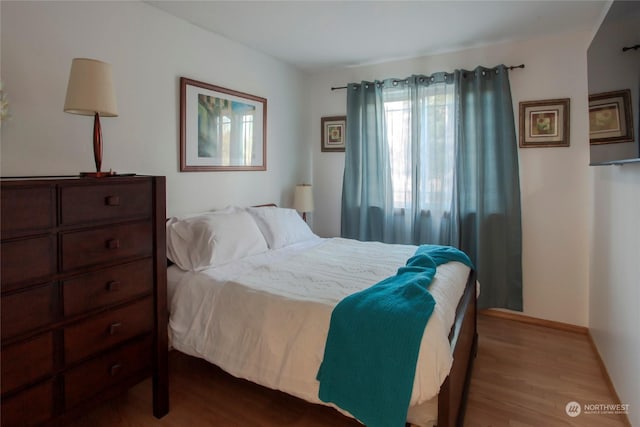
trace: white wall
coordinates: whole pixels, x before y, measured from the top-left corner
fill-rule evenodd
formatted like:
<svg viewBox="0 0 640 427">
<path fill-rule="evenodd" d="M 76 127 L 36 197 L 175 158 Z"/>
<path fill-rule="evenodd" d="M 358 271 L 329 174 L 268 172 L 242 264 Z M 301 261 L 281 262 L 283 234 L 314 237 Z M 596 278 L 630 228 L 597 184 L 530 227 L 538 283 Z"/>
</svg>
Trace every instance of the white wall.
<svg viewBox="0 0 640 427">
<path fill-rule="evenodd" d="M 640 301 L 640 266 L 638 245 L 640 241 L 640 162 L 621 166 L 593 167 L 592 172 L 592 211 L 589 304 L 589 323 L 590 331 L 622 403 L 630 404 L 628 417 L 631 425 L 640 425 L 640 335 L 637 328 L 640 323 L 640 311 L 637 306 Z M 615 20 L 610 10 L 589 49 L 589 55 L 596 52 L 606 61 L 596 64 L 595 70 L 589 62 L 589 91 L 594 92 L 631 88 L 634 109 L 638 106 L 638 80 L 629 61 L 638 61 L 637 55 L 621 56 L 621 52 L 606 51 L 605 44 L 627 46 L 627 41 L 637 36 L 637 24 Z M 614 70 L 618 68 L 623 74 L 613 79 L 606 79 L 603 67 Z M 606 147 L 592 147 L 591 160 L 596 161 Z M 636 142 L 640 136 L 640 125 L 637 121 L 637 111 L 634 112 Z M 619 10 L 629 6 L 617 3 L 612 6 Z M 625 69 L 632 73 L 624 76 Z M 617 18 L 624 21 L 625 14 Z M 638 17 L 634 16 L 632 21 L 637 22 Z M 611 67 L 615 63 L 620 67 Z"/>
<path fill-rule="evenodd" d="M 363 67 L 317 72 L 311 76 L 311 100 L 310 114 L 316 207 L 314 229 L 321 236 L 334 236 L 340 234 L 340 206 L 344 153 L 320 153 L 320 116 L 343 115 L 346 110 L 346 91 L 330 91 L 330 86 L 341 86 L 350 82 L 395 77 L 400 78 L 413 74 L 427 74 L 459 68 L 471 69 L 478 65 L 493 66 L 502 63 L 509 65 L 526 64 L 526 69 L 511 71 L 510 78 L 516 120 L 520 101 L 560 98 L 571 98 L 570 148 L 534 148 L 520 149 L 520 165 L 523 223 L 524 314 L 531 316 L 585 326 L 588 321 L 588 284 L 590 187 L 587 106 L 586 50 L 590 37 L 585 32 L 566 35 L 514 43 L 508 43 L 447 54 Z"/>
<path fill-rule="evenodd" d="M 310 150 L 303 142 L 306 99 L 304 86 L 305 74 L 293 67 L 224 38 L 205 31 L 147 4 L 139 2 L 13 2 L 1 1 L 1 76 L 10 100 L 12 119 L 2 124 L 1 156 L 1 172 L 3 176 L 56 174 L 76 174 L 80 171 L 95 170 L 92 151 L 92 117 L 64 114 L 63 107 L 71 62 L 74 57 L 96 58 L 112 63 L 119 117 L 101 119 L 104 141 L 103 170 L 167 175 L 168 215 L 179 214 L 234 204 L 242 205 L 271 202 L 290 206 L 294 184 L 310 180 Z M 267 172 L 201 172 L 179 173 L 178 137 L 179 129 L 179 76 L 183 76 L 267 98 L 268 102 L 267 139 Z"/>
<path fill-rule="evenodd" d="M 591 251 L 589 327 L 622 403 L 630 404 L 630 425 L 640 425 L 640 335 L 637 330 L 640 323 L 640 310 L 638 306 L 640 299 L 640 163 L 621 166 L 595 167 L 593 171 L 593 217 Z"/>
</svg>

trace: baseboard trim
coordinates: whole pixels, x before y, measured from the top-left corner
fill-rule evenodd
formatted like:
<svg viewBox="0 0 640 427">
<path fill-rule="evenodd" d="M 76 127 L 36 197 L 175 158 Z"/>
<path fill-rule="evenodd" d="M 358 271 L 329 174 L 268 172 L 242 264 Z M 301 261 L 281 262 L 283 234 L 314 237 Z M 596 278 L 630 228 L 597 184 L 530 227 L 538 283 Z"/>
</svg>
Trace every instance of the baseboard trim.
<svg viewBox="0 0 640 427">
<path fill-rule="evenodd" d="M 623 403 L 618 395 L 610 376 L 599 351 L 591 334 L 588 330 L 587 337 L 589 342 L 596 356 L 601 372 L 604 377 L 608 387 L 610 391 L 613 395 L 615 397 L 616 403 Z M 631 427 L 631 424 L 628 415 L 623 415 L 625 425 Z"/>
<path fill-rule="evenodd" d="M 518 313 L 502 311 L 493 309 L 485 309 L 479 311 L 479 313 L 488 316 L 530 324 L 564 331 L 588 335 L 589 331 L 587 327 L 549 320 L 537 318 Z"/>
</svg>

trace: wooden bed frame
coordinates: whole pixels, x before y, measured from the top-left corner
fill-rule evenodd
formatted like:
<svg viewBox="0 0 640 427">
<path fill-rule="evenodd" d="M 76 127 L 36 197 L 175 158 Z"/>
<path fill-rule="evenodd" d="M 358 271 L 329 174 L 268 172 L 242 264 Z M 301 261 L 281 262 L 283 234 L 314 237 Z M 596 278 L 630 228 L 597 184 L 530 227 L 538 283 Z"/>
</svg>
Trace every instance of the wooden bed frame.
<svg viewBox="0 0 640 427">
<path fill-rule="evenodd" d="M 464 293 L 456 309 L 456 317 L 449 336 L 449 340 L 453 349 L 453 364 L 449 375 L 444 382 L 438 395 L 438 427 L 451 427 L 463 425 L 466 403 L 473 365 L 477 352 L 477 315 L 476 276 L 475 271 L 471 270 L 467 282 Z"/>
</svg>

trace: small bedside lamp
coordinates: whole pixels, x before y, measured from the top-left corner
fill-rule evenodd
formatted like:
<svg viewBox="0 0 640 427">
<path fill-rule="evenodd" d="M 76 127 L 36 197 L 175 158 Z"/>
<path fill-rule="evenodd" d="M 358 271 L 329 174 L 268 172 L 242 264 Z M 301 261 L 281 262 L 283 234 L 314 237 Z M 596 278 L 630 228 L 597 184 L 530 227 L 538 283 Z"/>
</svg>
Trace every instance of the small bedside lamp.
<svg viewBox="0 0 640 427">
<path fill-rule="evenodd" d="M 312 191 L 312 186 L 308 184 L 300 184 L 302 185 L 297 185 L 295 189 L 293 206 L 298 212 L 302 213 L 302 218 L 306 223 L 306 213 L 314 210 L 313 196 Z"/>
<path fill-rule="evenodd" d="M 65 112 L 82 115 L 94 115 L 93 146 L 96 172 L 80 172 L 81 176 L 99 177 L 115 175 L 115 172 L 101 172 L 102 154 L 102 135 L 100 123 L 100 116 L 107 117 L 118 117 L 110 64 L 98 60 L 83 58 L 75 58 L 72 62 L 64 107 Z"/>
</svg>

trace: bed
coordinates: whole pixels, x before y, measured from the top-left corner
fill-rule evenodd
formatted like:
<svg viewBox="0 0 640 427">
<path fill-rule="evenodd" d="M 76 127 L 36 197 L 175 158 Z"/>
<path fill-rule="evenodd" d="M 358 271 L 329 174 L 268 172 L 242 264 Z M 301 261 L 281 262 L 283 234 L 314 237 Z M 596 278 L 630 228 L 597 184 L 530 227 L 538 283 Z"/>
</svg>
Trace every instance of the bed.
<svg viewBox="0 0 640 427">
<path fill-rule="evenodd" d="M 416 251 L 414 246 L 394 245 L 337 238 L 325 239 L 315 236 L 294 210 L 272 207 L 234 208 L 168 220 L 167 225 L 168 258 L 175 264 L 168 269 L 169 335 L 173 349 L 207 360 L 233 375 L 314 403 L 328 404 L 319 400 L 316 375 L 321 364 L 332 311 L 336 304 L 346 296 L 368 287 L 393 274 Z M 439 267 L 429 290 L 437 302 L 422 338 L 407 420 L 408 424 L 419 426 L 451 426 L 461 424 L 473 360 L 477 345 L 476 320 L 476 287 L 474 272 L 462 263 L 450 262 Z M 349 416 L 348 412 L 329 404 Z"/>
</svg>

